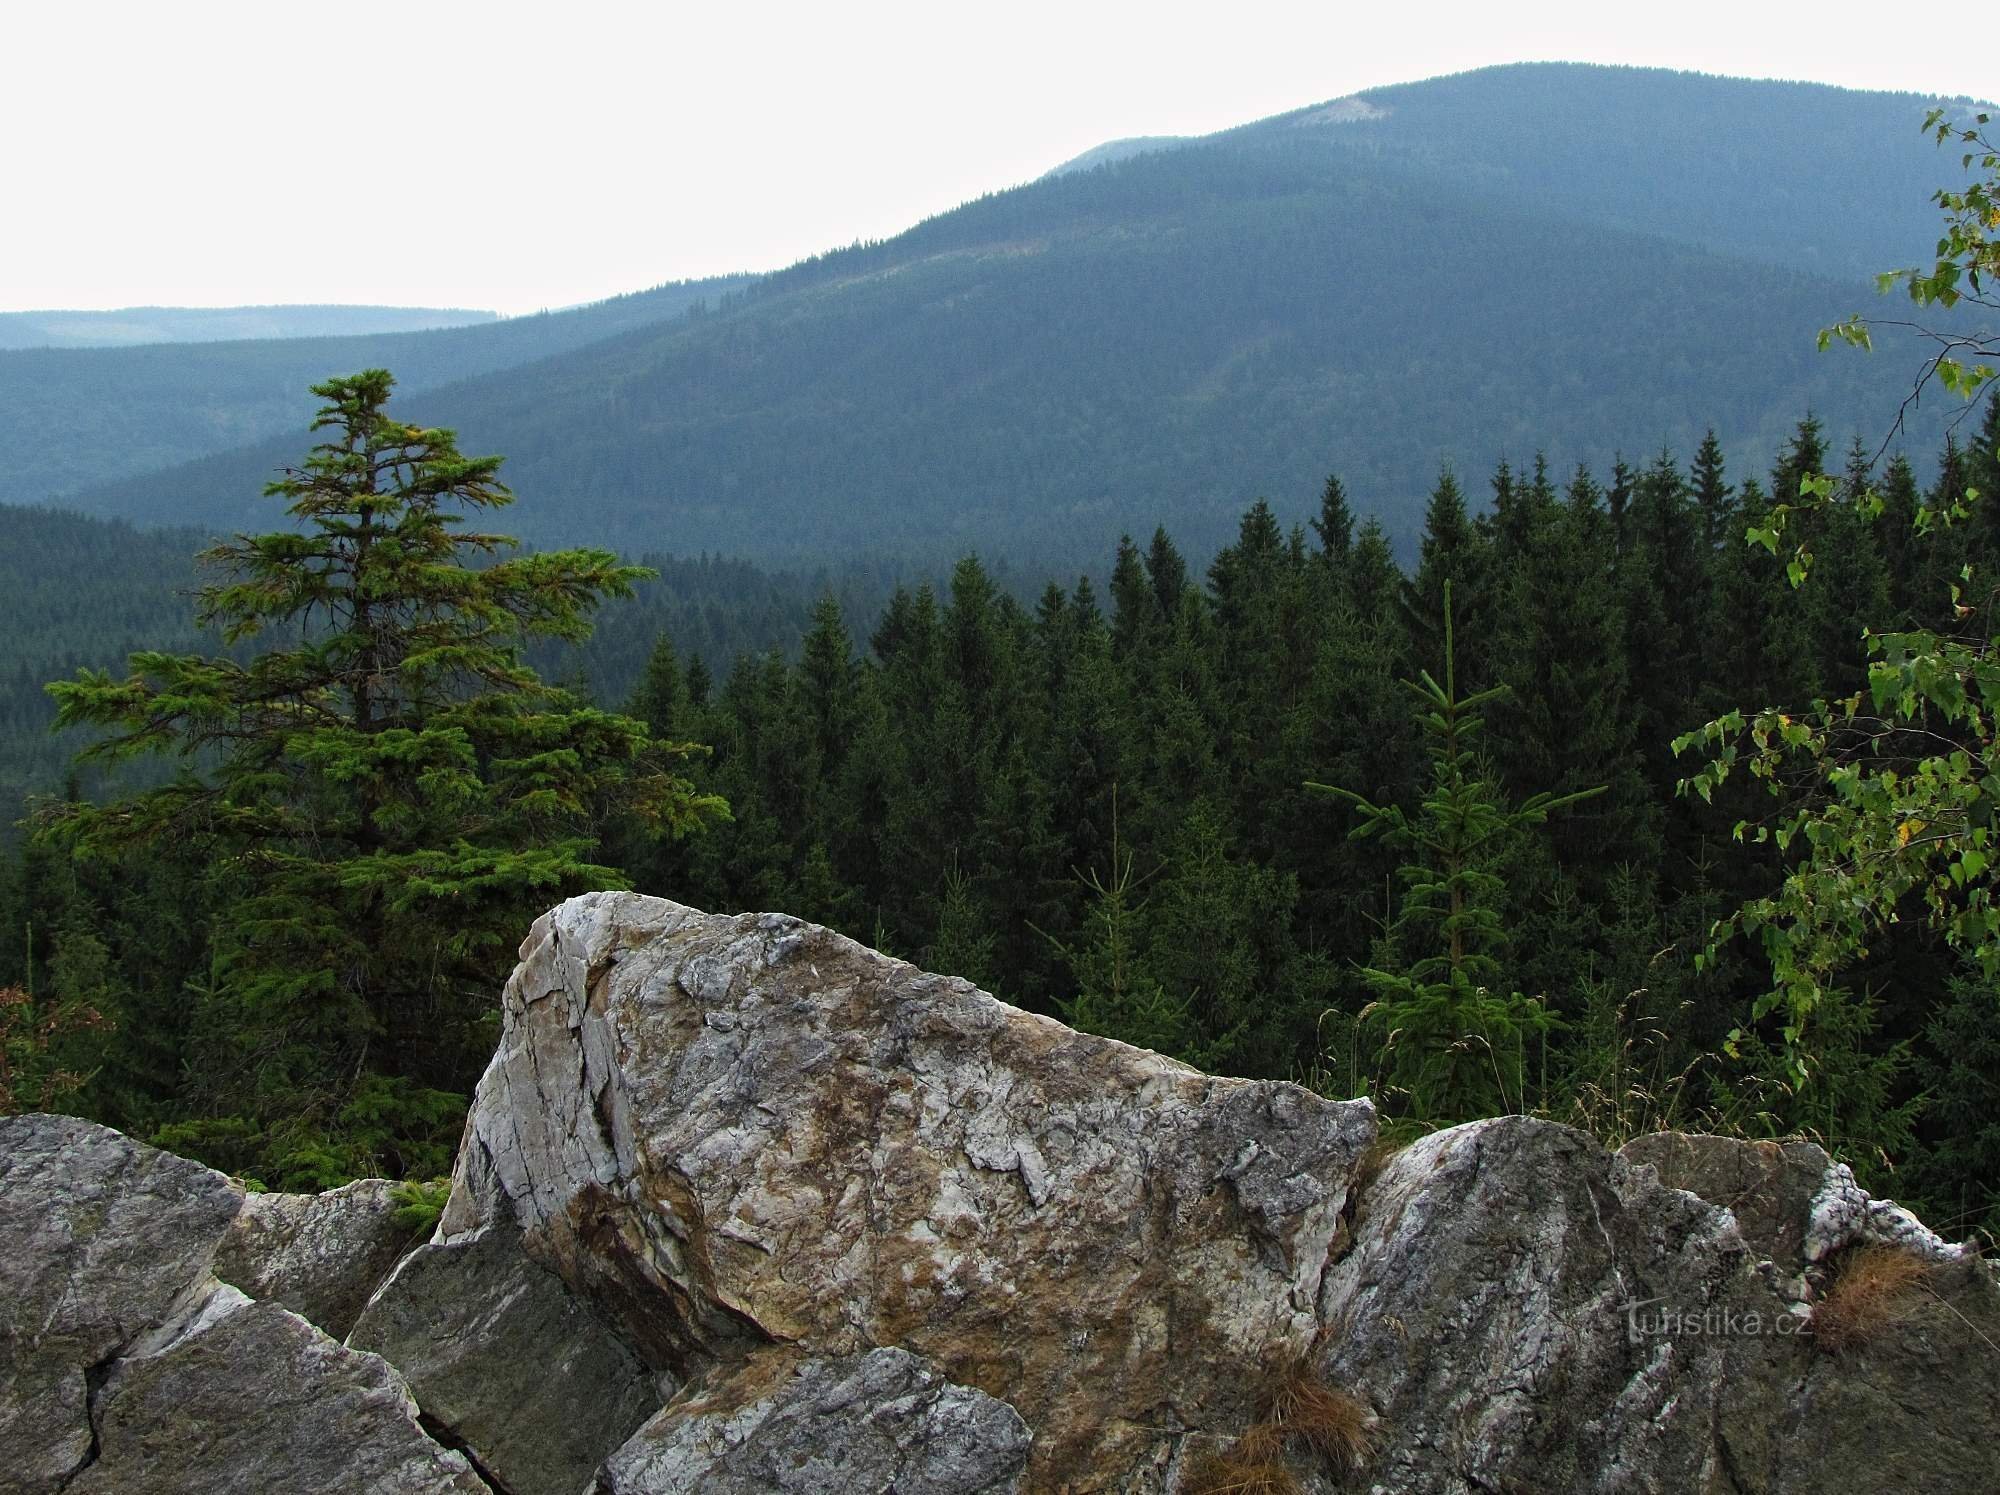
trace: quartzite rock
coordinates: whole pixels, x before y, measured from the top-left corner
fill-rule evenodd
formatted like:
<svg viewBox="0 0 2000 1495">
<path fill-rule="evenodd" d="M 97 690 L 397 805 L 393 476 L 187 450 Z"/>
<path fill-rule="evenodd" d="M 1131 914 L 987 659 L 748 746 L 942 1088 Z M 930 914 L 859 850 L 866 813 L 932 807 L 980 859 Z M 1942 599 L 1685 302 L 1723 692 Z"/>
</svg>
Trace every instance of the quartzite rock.
<svg viewBox="0 0 2000 1495">
<path fill-rule="evenodd" d="M 1183 1429 L 1241 1426 L 1260 1364 L 1304 1349 L 1316 1329 L 1315 1306 L 1358 1158 L 1376 1132 L 1366 1103 L 1332 1103 L 1294 1085 L 1225 1079 L 1010 1008 L 961 981 L 928 975 L 818 927 L 780 916 L 716 917 L 634 894 L 575 898 L 537 922 L 503 998 L 504 1038 L 476 1096 L 441 1238 L 517 1219 L 531 1252 L 614 1313 L 655 1363 L 686 1379 L 780 1342 L 822 1359 L 893 1345 L 932 1360 L 948 1378 L 1011 1403 L 1036 1433 L 1029 1487 L 1114 1487 L 1162 1463 Z"/>
<path fill-rule="evenodd" d="M 117 1495 L 305 1489 L 388 1495 L 468 1495 L 485 1489 L 460 1455 L 439 1449 L 421 1430 L 402 1379 L 379 1358 L 349 1351 L 294 1314 L 218 1284 L 209 1268 L 243 1196 L 220 1174 L 73 1117 L 0 1117 L 0 1255 L 8 1277 L 0 1308 L 0 1491 Z"/>
<path fill-rule="evenodd" d="M 1756 1142 L 1718 1136 L 1657 1132 L 1634 1138 L 1618 1151 L 1629 1163 L 1652 1168 L 1663 1185 L 1686 1191 L 1730 1211 L 1748 1248 L 1786 1274 L 1797 1274 L 1808 1264 L 1805 1239 L 1815 1203 L 1826 1183 L 1830 1161 L 1824 1150 L 1809 1142 Z"/>
<path fill-rule="evenodd" d="M 1528 1118 L 1507 1117 L 1433 1133 L 1391 1157 L 1369 1188 L 1356 1223 L 1356 1247 L 1327 1275 L 1323 1309 L 1329 1332 L 1321 1363 L 1324 1378 L 1366 1397 L 1380 1415 L 1377 1450 L 1368 1472 L 1382 1487 L 1463 1495 L 1494 1490 L 1645 1490 L 1682 1495 L 1718 1487 L 1708 1463 L 1708 1403 L 1720 1392 L 1720 1339 L 1631 1333 L 1646 1313 L 1669 1309 L 1698 1317 L 1747 1283 L 1741 1237 L 1723 1212 L 1630 1169 L 1581 1132 Z"/>
<path fill-rule="evenodd" d="M 489 1487 L 472 1473 L 463 1455 L 440 1448 L 417 1425 L 417 1409 L 400 1377 L 383 1359 L 347 1349 L 295 1314 L 271 1304 L 252 1304 L 233 1288 L 219 1286 L 182 1325 L 171 1326 L 115 1364 L 94 1402 L 99 1444 L 97 1458 L 66 1488 L 66 1495 L 264 1495 L 277 1491 L 311 1491 L 318 1495 L 486 1495 Z"/>
<path fill-rule="evenodd" d="M 249 1195 L 217 1254 L 215 1275 L 257 1300 L 275 1302 L 301 1315 L 336 1339 L 345 1337 L 373 1293 L 415 1241 L 410 1228 L 397 1222 L 391 1183 L 370 1178 L 316 1195 L 269 1193 Z"/>
<path fill-rule="evenodd" d="M 925 1495 L 1000 1495 L 1020 1489 L 1032 1434 L 1014 1409 L 977 1390 L 952 1384 L 924 1362 L 901 1350 L 886 1348 L 836 1360 L 802 1360 L 790 1351 L 768 1350 L 727 1376 L 686 1394 L 655 1417 L 608 1463 L 596 1489 L 604 1495 L 873 1495 L 890 1490 Z"/>
<path fill-rule="evenodd" d="M 1848 1172 L 1814 1148 L 1661 1135 L 1612 1156 L 1586 1135 L 1541 1120 L 1508 1116 L 1432 1134 L 1393 1156 L 1367 1191 L 1355 1223 L 1355 1246 L 1325 1278 L 1322 1376 L 1365 1396 L 1379 1413 L 1378 1445 L 1366 1471 L 1374 1489 L 1468 1495 L 1505 1491 L 1736 1495 L 1858 1495 L 1888 1489 L 1950 1493 L 1991 1486 L 2000 1409 L 1991 1392 L 2000 1366 L 2000 1303 L 1984 1265 L 1918 1243 L 1942 1264 L 1899 1322 L 1852 1364 L 1814 1345 L 1804 1264 L 1813 1225 Z M 1865 1221 L 1886 1215 L 1863 1196 L 1850 1213 Z"/>
<path fill-rule="evenodd" d="M 0 1316 L 0 1469 L 0 1491 L 53 1491 L 87 1459 L 92 1446 L 86 1378 L 138 1337 L 173 1314 L 179 1300 L 204 1278 L 241 1197 L 221 1174 L 71 1116 L 27 1115 L 0 1118 Z"/>
<path fill-rule="evenodd" d="M 1373 1112 L 1282 1084 L 1215 1079 L 1151 1054 L 1076 1033 L 788 918 L 706 916 L 656 899 L 595 894 L 539 920 L 505 994 L 503 1043 L 479 1088 L 440 1233 L 379 1290 L 350 1337 L 406 1364 L 421 1400 L 384 1360 L 335 1343 L 298 1316 L 216 1284 L 208 1266 L 237 1200 L 225 1179 L 85 1123 L 41 1116 L 0 1122 L 0 1243 L 11 1289 L 0 1302 L 0 1492 L 480 1491 L 480 1474 L 522 1495 L 814 1492 L 1176 1491 L 1209 1452 L 1290 1460 L 1304 1489 L 1406 1495 L 1959 1495 L 2000 1488 L 2000 1286 L 1990 1265 L 1862 1189 L 1814 1146 L 1659 1135 L 1612 1152 L 1545 1120 L 1506 1116 L 1433 1134 L 1391 1156 L 1356 1195 Z M 267 1207 L 283 1227 L 262 1237 L 268 1289 L 324 1260 L 358 1280 L 350 1205 L 318 1218 L 312 1201 Z M 1368 1403 L 1375 1444 L 1351 1477 L 1312 1463 L 1299 1366 Z M 1842 1283 L 1874 1280 L 1879 1315 L 1841 1314 Z M 1265 1400 L 1282 1369 L 1291 1402 Z"/>
<path fill-rule="evenodd" d="M 574 1495 L 588 1484 L 600 1466 L 666 1399 L 670 1391 L 556 1276 L 525 1257 L 517 1230 L 492 1228 L 450 1245 L 425 1245 L 407 1258 L 369 1304 L 347 1340 L 351 1347 L 379 1354 L 398 1367 L 431 1424 L 475 1457 L 481 1470 L 514 1495 Z"/>
</svg>

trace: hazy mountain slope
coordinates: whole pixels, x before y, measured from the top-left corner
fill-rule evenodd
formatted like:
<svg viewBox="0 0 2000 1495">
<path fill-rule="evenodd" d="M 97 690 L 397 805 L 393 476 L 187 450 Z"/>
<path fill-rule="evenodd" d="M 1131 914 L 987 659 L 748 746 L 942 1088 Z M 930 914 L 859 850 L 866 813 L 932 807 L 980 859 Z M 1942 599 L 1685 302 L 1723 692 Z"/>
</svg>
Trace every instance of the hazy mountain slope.
<svg viewBox="0 0 2000 1495">
<path fill-rule="evenodd" d="M 1110 141 L 1086 151 L 1055 167 L 1044 175 L 1052 177 L 1079 171 L 1090 170 L 1138 155 L 1176 149 L 1194 142 L 1198 137 L 1172 136 L 1141 136 Z"/>
<path fill-rule="evenodd" d="M 1407 536 L 1442 460 L 1482 473 L 1502 453 L 1522 462 L 1544 447 L 1555 466 L 1692 446 L 1713 422 L 1740 467 L 1762 468 L 1808 407 L 1838 435 L 1880 421 L 1905 363 L 1813 354 L 1813 331 L 1866 299 L 1865 284 L 1748 257 L 1787 243 L 1814 246 L 1813 261 L 1879 262 L 1873 242 L 1924 243 L 1939 161 L 1916 137 L 1917 100 L 1630 70 L 1546 66 L 1503 69 L 1385 91 L 982 198 L 886 242 L 825 255 L 768 278 L 730 304 L 411 399 L 411 413 L 460 428 L 470 448 L 505 452 L 522 502 L 510 522 L 537 541 L 724 551 L 774 563 L 885 549 L 930 560 L 972 547 L 1034 565 L 1101 553 L 1120 529 L 1168 522 L 1192 546 L 1213 544 L 1259 492 L 1302 514 L 1330 468 Z M 296 429 L 257 448 L 76 495 L 92 512 L 225 527 L 265 522 L 258 486 L 304 446 Z M 1808 206 L 1878 193 L 1867 229 L 1823 229 Z M 1706 223 L 1728 253 L 1683 242 Z"/>
<path fill-rule="evenodd" d="M 527 362 L 674 316 L 743 287 L 746 276 L 672 284 L 572 310 L 434 331 L 96 349 L 35 348 L 0 352 L 0 501 L 22 503 L 59 498 L 82 486 L 155 469 L 282 431 L 302 430 L 316 405 L 306 387 L 331 375 L 369 366 L 393 366 L 408 389 L 419 389 Z"/>
<path fill-rule="evenodd" d="M 1815 356 L 1812 330 L 1852 305 L 1851 287 L 1459 192 L 1443 213 L 1434 180 L 1329 151 L 1299 133 L 1269 133 L 1152 154 L 980 200 L 885 244 L 830 255 L 775 276 L 729 307 L 410 400 L 412 414 L 459 427 L 469 449 L 503 451 L 522 500 L 509 523 L 538 540 L 733 552 L 773 563 L 883 549 L 932 558 L 973 547 L 1031 564 L 1100 556 L 1119 530 L 1166 522 L 1195 547 L 1219 540 L 1258 492 L 1301 514 L 1330 468 L 1407 534 L 1443 459 L 1482 473 L 1500 453 L 1525 461 L 1542 445 L 1558 465 L 1693 445 L 1712 421 L 1739 460 L 1762 465 L 1809 405 L 1837 430 L 1882 411 L 1889 362 Z M 257 484 L 303 445 L 292 436 L 184 470 L 81 495 L 94 511 L 228 527 L 263 522 Z"/>
<path fill-rule="evenodd" d="M 1435 172 L 1444 191 L 1434 206 L 1448 215 L 1462 190 L 1494 195 L 1619 227 L 1832 275 L 1862 277 L 1915 260 L 1935 239 L 1937 218 L 1929 194 L 1958 168 L 1957 153 L 1939 149 L 1920 127 L 1934 100 L 1916 95 L 1845 90 L 1815 84 L 1735 79 L 1662 70 L 1561 64 L 1520 64 L 1374 90 L 1263 121 L 1231 134 L 1308 138 L 1337 153 Z"/>
<path fill-rule="evenodd" d="M 278 305 L 225 308 L 139 307 L 109 311 L 65 310 L 0 312 L 0 349 L 43 347 L 121 347 L 145 344 L 357 335 L 439 329 L 498 321 L 497 313 L 481 310 L 334 305 Z"/>
</svg>

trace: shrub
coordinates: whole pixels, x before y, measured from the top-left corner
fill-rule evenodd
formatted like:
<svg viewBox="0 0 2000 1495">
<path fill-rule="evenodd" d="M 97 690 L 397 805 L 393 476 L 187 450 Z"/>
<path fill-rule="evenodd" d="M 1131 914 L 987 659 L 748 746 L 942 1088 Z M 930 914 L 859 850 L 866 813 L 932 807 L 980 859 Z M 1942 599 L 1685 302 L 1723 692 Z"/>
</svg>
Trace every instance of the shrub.
<svg viewBox="0 0 2000 1495">
<path fill-rule="evenodd" d="M 90 1077 L 64 1065 L 61 1055 L 66 1042 L 87 1030 L 106 1029 L 111 1024 L 94 1008 L 84 1003 L 40 1000 L 20 987 L 0 987 L 0 1115 L 53 1109 L 84 1086 Z"/>
</svg>

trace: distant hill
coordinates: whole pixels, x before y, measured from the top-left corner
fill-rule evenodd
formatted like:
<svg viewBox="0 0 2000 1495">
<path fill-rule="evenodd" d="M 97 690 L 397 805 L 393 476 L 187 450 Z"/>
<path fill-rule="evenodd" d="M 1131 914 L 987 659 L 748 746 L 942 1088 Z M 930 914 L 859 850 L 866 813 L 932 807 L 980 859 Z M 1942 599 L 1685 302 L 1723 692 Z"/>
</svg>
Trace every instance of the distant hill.
<svg viewBox="0 0 2000 1495">
<path fill-rule="evenodd" d="M 574 309 L 437 330 L 100 348 L 37 348 L 0 351 L 0 502 L 35 503 L 60 499 L 84 486 L 138 474 L 238 446 L 275 432 L 303 431 L 315 407 L 308 385 L 366 366 L 395 368 L 404 388 L 416 390 L 536 360 L 646 325 L 666 321 L 738 291 L 751 280 L 740 276 L 666 285 Z"/>
<path fill-rule="evenodd" d="M 1170 136 L 1144 136 L 1126 138 L 1099 145 L 1053 168 L 1045 175 L 1050 177 L 1092 169 L 1143 154 L 1175 149 L 1187 144 L 1197 137 Z"/>
<path fill-rule="evenodd" d="M 1957 154 L 1939 150 L 1921 128 L 1925 111 L 1941 101 L 1911 94 L 1854 91 L 1815 84 L 1746 80 L 1656 69 L 1546 63 L 1498 67 L 1374 90 L 1275 117 L 1221 136 L 1301 136 L 1357 161 L 1391 162 L 1427 174 L 1445 190 L 1435 209 L 1448 214 L 1459 193 L 1491 195 L 1647 235 L 1833 276 L 1862 278 L 1918 258 L 1935 242 L 1938 221 L 1930 193 L 1958 168 Z"/>
<path fill-rule="evenodd" d="M 762 280 L 704 311 L 448 386 L 407 377 L 409 415 L 459 428 L 468 449 L 504 452 L 521 501 L 508 522 L 535 541 L 719 552 L 786 566 L 884 552 L 930 561 L 972 548 L 1034 568 L 1104 555 L 1119 531 L 1165 522 L 1194 549 L 1219 542 L 1252 496 L 1269 495 L 1286 519 L 1302 518 L 1330 469 L 1407 539 L 1441 462 L 1476 473 L 1544 450 L 1556 468 L 1693 447 L 1712 422 L 1739 470 L 1761 470 L 1808 407 L 1836 434 L 1877 426 L 1909 367 L 1894 356 L 1816 356 L 1813 331 L 1870 300 L 1863 272 L 1911 256 L 1935 236 L 1928 194 L 1949 165 L 1919 134 L 1924 99 L 1636 70 L 1543 65 L 1496 69 L 1337 100 L 1167 150 L 1149 150 L 971 202 L 888 241 L 828 254 Z M 257 488 L 304 445 L 297 427 L 266 443 L 135 480 L 78 488 L 72 501 L 101 514 L 222 527 L 268 522 Z M 412 335 L 409 352 L 505 329 Z"/>
<path fill-rule="evenodd" d="M 449 328 L 497 321 L 497 313 L 481 310 L 332 305 L 289 305 L 215 308 L 139 307 L 105 311 L 71 310 L 0 312 L 0 349 L 47 347 L 80 348 L 121 347 L 149 344 L 343 336 Z"/>
</svg>

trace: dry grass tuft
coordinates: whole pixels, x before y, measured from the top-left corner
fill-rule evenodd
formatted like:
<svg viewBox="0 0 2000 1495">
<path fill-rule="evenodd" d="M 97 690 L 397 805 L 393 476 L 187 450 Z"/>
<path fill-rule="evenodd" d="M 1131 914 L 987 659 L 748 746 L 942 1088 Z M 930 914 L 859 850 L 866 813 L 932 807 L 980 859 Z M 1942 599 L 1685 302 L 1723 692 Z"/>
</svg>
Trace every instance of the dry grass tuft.
<svg viewBox="0 0 2000 1495">
<path fill-rule="evenodd" d="M 1283 1462 L 1285 1437 L 1284 1432 L 1270 1422 L 1259 1422 L 1248 1429 L 1237 1441 L 1227 1456 L 1234 1460 L 1253 1465 L 1269 1465 Z"/>
<path fill-rule="evenodd" d="M 1180 1485 L 1181 1495 L 1301 1495 L 1301 1486 L 1281 1460 L 1254 1461 L 1242 1456 L 1242 1444 L 1228 1453 L 1207 1455 L 1192 1468 Z"/>
<path fill-rule="evenodd" d="M 1299 1362 L 1283 1373 L 1272 1389 L 1264 1425 L 1274 1429 L 1283 1441 L 1300 1443 L 1335 1468 L 1347 1471 L 1360 1467 L 1372 1444 L 1371 1413 L 1367 1405 L 1350 1393 L 1327 1385 L 1306 1362 Z"/>
<path fill-rule="evenodd" d="M 1914 1311 L 1933 1265 L 1913 1253 L 1889 1245 L 1867 1245 L 1849 1251 L 1833 1283 L 1812 1311 L 1812 1333 L 1819 1348 L 1838 1355 L 1869 1343 Z"/>
<path fill-rule="evenodd" d="M 1265 1396 L 1264 1415 L 1225 1452 L 1208 1454 L 1191 1467 L 1180 1486 L 1183 1495 L 1299 1495 L 1301 1486 L 1285 1460 L 1288 1449 L 1308 1453 L 1339 1472 L 1359 1468 L 1370 1449 L 1372 1413 L 1360 1399 L 1323 1383 L 1306 1357 L 1273 1375 Z"/>
</svg>

